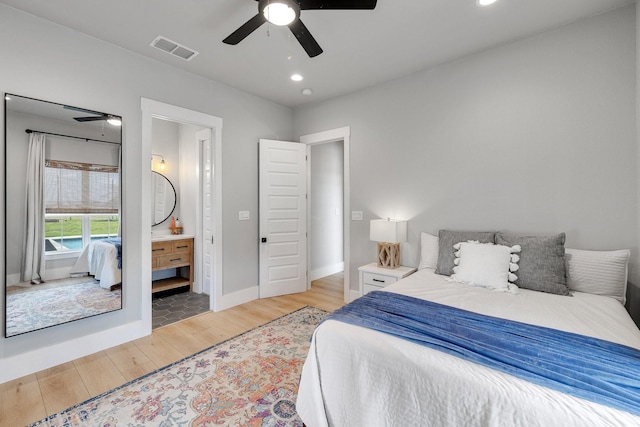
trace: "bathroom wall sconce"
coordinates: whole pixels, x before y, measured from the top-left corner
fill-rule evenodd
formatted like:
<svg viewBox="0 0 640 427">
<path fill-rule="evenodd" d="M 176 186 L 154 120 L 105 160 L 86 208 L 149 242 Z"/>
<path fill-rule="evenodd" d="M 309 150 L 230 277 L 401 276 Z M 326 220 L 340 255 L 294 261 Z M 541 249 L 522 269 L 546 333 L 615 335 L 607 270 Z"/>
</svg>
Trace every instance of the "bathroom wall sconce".
<svg viewBox="0 0 640 427">
<path fill-rule="evenodd" d="M 160 165 L 159 167 L 161 171 L 165 171 L 166 165 L 165 160 L 163 155 L 157 154 L 153 154 L 152 152 L 152 164 L 153 162 L 153 157 L 156 156 L 161 158 Z"/>
</svg>

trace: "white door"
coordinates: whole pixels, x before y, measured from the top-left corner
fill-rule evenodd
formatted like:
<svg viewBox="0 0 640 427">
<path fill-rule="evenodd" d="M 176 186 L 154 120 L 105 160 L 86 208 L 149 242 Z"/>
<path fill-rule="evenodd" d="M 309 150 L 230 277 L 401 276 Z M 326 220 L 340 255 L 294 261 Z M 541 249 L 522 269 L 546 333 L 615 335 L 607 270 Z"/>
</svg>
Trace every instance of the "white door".
<svg viewBox="0 0 640 427">
<path fill-rule="evenodd" d="M 264 298 L 293 293 L 303 292 L 307 290 L 307 223 L 306 214 L 307 174 L 306 145 L 301 143 L 267 140 L 261 139 L 259 145 L 259 210 L 260 256 L 259 281 L 260 297 Z"/>
<path fill-rule="evenodd" d="M 211 129 L 204 129 L 197 132 L 196 135 L 199 145 L 201 164 L 201 193 L 202 213 L 201 217 L 202 221 L 201 250 L 202 257 L 200 267 L 203 292 L 212 296 L 213 294 L 215 258 L 215 239 L 214 232 L 215 228 L 214 207 L 215 200 L 214 173 L 214 163 L 211 133 Z"/>
</svg>

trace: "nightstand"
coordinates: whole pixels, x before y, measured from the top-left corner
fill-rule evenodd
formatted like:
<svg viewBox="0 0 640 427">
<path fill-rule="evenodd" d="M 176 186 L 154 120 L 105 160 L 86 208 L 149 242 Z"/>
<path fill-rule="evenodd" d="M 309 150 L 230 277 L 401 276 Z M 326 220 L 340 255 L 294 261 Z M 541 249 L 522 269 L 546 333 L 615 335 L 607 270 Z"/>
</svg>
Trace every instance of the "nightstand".
<svg viewBox="0 0 640 427">
<path fill-rule="evenodd" d="M 410 275 L 416 271 L 417 268 L 401 266 L 394 269 L 390 269 L 378 267 L 376 262 L 358 268 L 359 272 L 360 289 L 362 290 L 362 296 L 374 290 L 378 290 L 383 288 L 390 284 Z"/>
</svg>

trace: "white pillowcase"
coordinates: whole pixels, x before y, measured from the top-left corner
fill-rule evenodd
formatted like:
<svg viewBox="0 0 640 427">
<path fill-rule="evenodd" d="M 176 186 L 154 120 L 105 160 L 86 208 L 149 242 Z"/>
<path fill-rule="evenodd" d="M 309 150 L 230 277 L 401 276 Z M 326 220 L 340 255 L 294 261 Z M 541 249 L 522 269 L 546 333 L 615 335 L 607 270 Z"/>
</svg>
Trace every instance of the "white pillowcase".
<svg viewBox="0 0 640 427">
<path fill-rule="evenodd" d="M 519 246 L 510 247 L 498 245 L 474 242 L 466 242 L 454 245 L 456 258 L 455 262 L 454 273 L 451 277 L 454 281 L 501 291 L 514 291 L 518 288 L 510 282 L 517 280 L 517 276 L 513 273 L 518 270 L 519 256 L 514 253 L 521 251 Z"/>
<path fill-rule="evenodd" d="M 629 249 L 609 251 L 591 251 L 565 248 L 565 260 L 567 268 L 567 283 L 570 290 L 612 297 L 624 305 L 626 300 L 627 279 L 628 273 L 628 262 L 630 255 Z"/>
<path fill-rule="evenodd" d="M 423 232 L 421 234 L 421 252 L 420 261 L 418 269 L 423 269 L 427 268 L 432 269 L 436 269 L 437 265 L 438 258 L 439 252 L 439 237 Z"/>
</svg>

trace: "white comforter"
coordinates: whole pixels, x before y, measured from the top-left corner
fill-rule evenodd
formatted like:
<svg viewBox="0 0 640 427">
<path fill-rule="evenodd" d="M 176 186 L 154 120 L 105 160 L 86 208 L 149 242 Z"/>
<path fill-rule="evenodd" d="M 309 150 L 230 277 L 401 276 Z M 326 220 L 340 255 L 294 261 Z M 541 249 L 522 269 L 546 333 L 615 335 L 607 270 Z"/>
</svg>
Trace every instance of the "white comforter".
<svg viewBox="0 0 640 427">
<path fill-rule="evenodd" d="M 322 324 L 315 332 L 303 370 L 297 402 L 297 410 L 307 427 L 328 426 L 465 426 L 640 426 L 640 417 L 558 392 L 441 352 L 375 331 L 331 320 Z M 582 334 L 640 348 L 640 332 L 619 302 L 611 298 L 581 293 L 566 297 L 525 290 L 516 295 L 453 283 L 429 270 L 422 270 L 388 287 L 384 291 L 395 292 L 445 304 L 475 312 Z"/>
<path fill-rule="evenodd" d="M 80 273 L 87 273 L 94 276 L 95 280 L 99 280 L 101 288 L 109 289 L 113 286 L 121 283 L 121 269 L 118 269 L 117 250 L 113 244 L 99 241 L 95 241 L 88 245 L 83 251 L 71 270 L 71 274 Z"/>
</svg>

